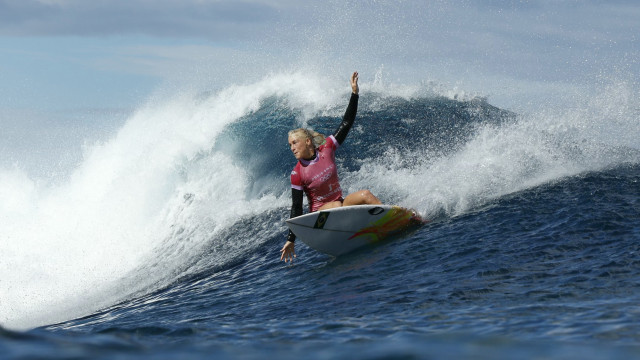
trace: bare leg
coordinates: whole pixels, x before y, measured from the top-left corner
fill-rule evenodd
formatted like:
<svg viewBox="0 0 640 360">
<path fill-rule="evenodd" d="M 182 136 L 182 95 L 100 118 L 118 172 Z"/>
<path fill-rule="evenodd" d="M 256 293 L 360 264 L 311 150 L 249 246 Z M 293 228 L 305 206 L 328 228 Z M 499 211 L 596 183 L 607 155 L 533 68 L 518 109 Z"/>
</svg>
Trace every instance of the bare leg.
<svg viewBox="0 0 640 360">
<path fill-rule="evenodd" d="M 318 211 L 321 210 L 325 210 L 333 208 L 340 207 L 343 205 L 342 202 L 338 201 L 332 201 L 334 202 L 330 202 L 323 205 L 319 208 L 318 207 Z"/>
<path fill-rule="evenodd" d="M 342 205 L 344 206 L 369 204 L 374 205 L 382 204 L 381 201 L 368 190 L 361 190 L 350 194 L 346 196 Z"/>
</svg>

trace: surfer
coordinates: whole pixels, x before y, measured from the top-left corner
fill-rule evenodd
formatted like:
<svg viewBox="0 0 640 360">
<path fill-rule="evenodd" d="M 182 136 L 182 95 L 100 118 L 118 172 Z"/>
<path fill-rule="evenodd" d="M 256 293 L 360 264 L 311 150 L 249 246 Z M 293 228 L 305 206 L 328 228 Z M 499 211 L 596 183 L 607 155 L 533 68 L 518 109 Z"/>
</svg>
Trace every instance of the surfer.
<svg viewBox="0 0 640 360">
<path fill-rule="evenodd" d="M 351 76 L 350 80 L 352 92 L 348 106 L 340 125 L 333 135 L 326 137 L 314 131 L 302 128 L 290 131 L 288 135 L 289 146 L 294 156 L 298 161 L 291 174 L 292 199 L 291 218 L 303 215 L 303 194 L 306 193 L 311 212 L 343 206 L 371 204 L 381 204 L 380 200 L 368 190 L 361 190 L 343 197 L 342 191 L 340 186 L 335 163 L 335 151 L 344 141 L 355 120 L 359 98 L 358 73 L 354 72 Z M 281 251 L 281 260 L 292 261 L 295 256 L 295 236 L 290 230 L 286 242 Z"/>
</svg>

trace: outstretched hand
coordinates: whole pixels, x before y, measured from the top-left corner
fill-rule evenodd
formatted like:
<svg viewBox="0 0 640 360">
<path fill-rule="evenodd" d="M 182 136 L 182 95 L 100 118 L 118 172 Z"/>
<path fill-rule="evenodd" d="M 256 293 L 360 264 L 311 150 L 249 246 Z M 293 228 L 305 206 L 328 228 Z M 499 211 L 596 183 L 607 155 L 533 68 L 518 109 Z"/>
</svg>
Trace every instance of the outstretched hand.
<svg viewBox="0 0 640 360">
<path fill-rule="evenodd" d="M 358 80 L 358 73 L 356 70 L 351 76 L 350 80 L 351 82 L 352 91 L 354 94 L 358 94 L 359 93 Z"/>
<path fill-rule="evenodd" d="M 281 261 L 284 260 L 286 264 L 287 260 L 288 261 L 292 262 L 294 257 L 296 257 L 295 252 L 295 243 L 290 241 L 287 241 L 281 250 Z"/>
</svg>

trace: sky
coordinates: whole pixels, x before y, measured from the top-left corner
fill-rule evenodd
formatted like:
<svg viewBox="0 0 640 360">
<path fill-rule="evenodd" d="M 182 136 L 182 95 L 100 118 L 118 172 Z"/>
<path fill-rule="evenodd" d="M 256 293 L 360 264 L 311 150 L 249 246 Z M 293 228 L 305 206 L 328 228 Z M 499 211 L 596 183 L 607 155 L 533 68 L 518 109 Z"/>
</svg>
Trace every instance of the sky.
<svg viewBox="0 0 640 360">
<path fill-rule="evenodd" d="M 415 85 L 434 84 L 450 93 L 480 95 L 496 106 L 522 113 L 557 106 L 565 107 L 602 91 L 611 84 L 626 83 L 640 99 L 640 4 L 635 0 L 545 0 L 527 1 L 501 0 L 96 0 L 0 0 L 0 170 L 15 167 L 46 174 L 58 168 L 68 169 L 82 159 L 82 146 L 111 137 L 133 112 L 158 94 L 218 90 L 233 84 L 253 84 L 270 75 L 311 72 L 315 76 L 341 79 L 358 69 L 362 88 L 381 78 L 383 85 Z"/>
<path fill-rule="evenodd" d="M 82 108 L 133 108 L 163 83 L 177 83 L 216 87 L 236 82 L 252 82 L 272 72 L 283 72 L 307 68 L 329 72 L 348 71 L 357 66 L 363 81 L 371 80 L 372 73 L 382 68 L 394 82 L 435 81 L 489 97 L 500 106 L 518 108 L 530 94 L 560 92 L 572 87 L 593 84 L 605 77 L 619 77 L 637 81 L 640 67 L 640 4 L 636 1 L 556 1 L 369 0 L 325 1 L 295 0 L 91 0 L 0 0 L 0 109 L 49 111 Z"/>
</svg>

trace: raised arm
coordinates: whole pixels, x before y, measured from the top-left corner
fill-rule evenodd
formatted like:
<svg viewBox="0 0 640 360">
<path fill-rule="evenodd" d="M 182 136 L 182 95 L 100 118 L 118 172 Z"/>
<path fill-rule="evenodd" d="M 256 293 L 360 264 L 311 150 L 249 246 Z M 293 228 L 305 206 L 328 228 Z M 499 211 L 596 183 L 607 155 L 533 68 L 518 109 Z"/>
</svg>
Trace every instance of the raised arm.
<svg viewBox="0 0 640 360">
<path fill-rule="evenodd" d="M 358 78 L 358 72 L 354 72 L 351 76 L 350 80 L 351 82 L 352 92 L 348 107 L 344 115 L 341 123 L 335 132 L 334 136 L 339 144 L 342 144 L 351 128 L 355 119 L 357 111 L 359 95 Z"/>
</svg>

